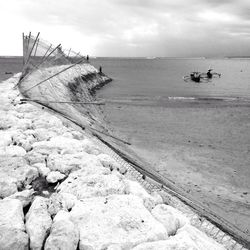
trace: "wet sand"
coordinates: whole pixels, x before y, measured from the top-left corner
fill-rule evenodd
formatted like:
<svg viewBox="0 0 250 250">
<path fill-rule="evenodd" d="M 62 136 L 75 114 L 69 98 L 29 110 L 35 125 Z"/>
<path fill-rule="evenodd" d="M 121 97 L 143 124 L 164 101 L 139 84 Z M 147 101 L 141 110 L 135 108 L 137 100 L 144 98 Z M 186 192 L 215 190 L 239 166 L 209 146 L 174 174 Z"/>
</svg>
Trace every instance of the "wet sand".
<svg viewBox="0 0 250 250">
<path fill-rule="evenodd" d="M 249 103 L 213 101 L 191 101 L 181 102 L 171 101 L 154 105 L 150 103 L 122 102 L 108 103 L 105 108 L 105 113 L 112 126 L 125 138 L 132 142 L 132 148 L 163 176 L 170 179 L 196 200 L 202 203 L 247 234 L 249 239 L 250 225 L 250 131 L 250 107 Z"/>
</svg>

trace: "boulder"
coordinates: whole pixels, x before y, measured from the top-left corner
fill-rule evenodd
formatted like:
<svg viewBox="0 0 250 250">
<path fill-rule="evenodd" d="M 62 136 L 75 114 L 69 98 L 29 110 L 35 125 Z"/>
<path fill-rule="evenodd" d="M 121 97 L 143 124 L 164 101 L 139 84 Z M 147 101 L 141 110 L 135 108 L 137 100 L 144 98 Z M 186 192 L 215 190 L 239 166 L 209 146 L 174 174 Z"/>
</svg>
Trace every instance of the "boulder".
<svg viewBox="0 0 250 250">
<path fill-rule="evenodd" d="M 44 128 L 36 128 L 32 131 L 32 135 L 38 140 L 36 141 L 46 141 L 50 139 L 51 138 L 58 136 L 58 134 L 54 131 L 49 130 Z"/>
<path fill-rule="evenodd" d="M 210 249 L 217 250 L 225 250 L 225 248 L 214 240 L 206 235 L 206 234 L 202 232 L 196 228 L 187 223 L 177 231 L 176 235 L 171 238 L 176 241 L 182 241 L 186 240 L 190 242 L 192 242 L 193 246 L 197 248 L 195 249 L 204 250 Z"/>
<path fill-rule="evenodd" d="M 84 152 L 68 154 L 64 149 L 60 154 L 53 154 L 48 157 L 47 166 L 53 171 L 60 171 L 61 173 L 68 174 L 73 171 L 75 171 L 81 169 L 86 169 L 87 171 L 91 171 L 94 173 L 99 170 L 99 172 L 103 170 L 103 167 L 99 160 L 98 160 L 96 156 L 88 154 L 89 153 Z M 95 172 L 91 169 L 95 168 Z"/>
<path fill-rule="evenodd" d="M 54 193 L 50 196 L 48 204 L 48 212 L 49 212 L 51 216 L 55 216 L 60 210 L 68 211 L 68 207 L 66 201 L 65 201 L 63 196 L 59 193 Z"/>
<path fill-rule="evenodd" d="M 9 109 L 6 111 L 0 111 L 1 112 L 0 115 L 1 119 L 0 120 L 0 126 L 1 130 L 6 130 L 14 126 L 19 120 L 15 115 L 11 114 L 10 110 Z"/>
<path fill-rule="evenodd" d="M 108 249 L 108 247 L 114 245 L 119 246 L 123 249 L 129 249 L 138 244 L 143 242 L 161 240 L 167 239 L 168 235 L 166 230 L 162 224 L 155 220 L 148 210 L 145 208 L 141 199 L 132 195 L 112 195 L 105 197 L 97 197 L 80 200 L 82 201 L 77 201 L 75 205 L 70 213 L 72 222 L 78 226 L 80 234 L 80 240 L 79 249 L 93 249 L 97 250 L 102 249 Z"/>
<path fill-rule="evenodd" d="M 0 139 L 1 137 L 0 143 L 0 147 L 5 147 L 11 144 L 12 142 L 12 134 L 8 131 L 1 131 L 0 129 Z"/>
<path fill-rule="evenodd" d="M 162 202 L 163 201 L 156 196 L 155 197 L 150 195 L 138 182 L 126 179 L 124 181 L 126 185 L 126 193 L 134 195 L 139 197 L 143 200 L 144 204 L 145 207 L 150 211 L 160 202 Z"/>
<path fill-rule="evenodd" d="M 33 167 L 37 168 L 38 171 L 40 176 L 45 177 L 50 173 L 50 169 L 48 167 L 47 168 L 45 163 L 44 163 L 36 163 L 32 165 Z"/>
<path fill-rule="evenodd" d="M 29 248 L 29 239 L 27 234 L 21 230 L 13 228 L 6 226 L 0 226 L 0 249 L 3 250 L 28 250 Z"/>
<path fill-rule="evenodd" d="M 4 148 L 0 149 L 0 155 L 3 155 L 14 156 L 12 157 L 17 156 L 24 156 L 26 153 L 25 149 L 23 147 L 10 145 L 11 146 L 8 146 Z"/>
<path fill-rule="evenodd" d="M 168 238 L 170 239 L 164 240 L 151 242 L 147 242 L 140 244 L 132 249 L 135 250 L 146 250 L 150 249 L 151 250 L 174 250 L 178 249 L 185 250 L 220 250 L 226 250 L 223 246 L 219 244 L 211 238 L 210 238 L 202 232 L 192 226 L 188 224 L 187 224 L 178 230 L 176 235 L 171 237 Z"/>
<path fill-rule="evenodd" d="M 26 230 L 29 236 L 30 240 L 30 249 L 42 249 L 44 242 L 45 239 L 49 233 L 50 228 L 52 223 L 52 220 L 49 213 L 47 209 L 48 205 L 48 199 L 41 197 L 37 196 L 33 202 L 26 216 Z"/>
<path fill-rule="evenodd" d="M 79 233 L 77 228 L 72 222 L 70 219 L 70 216 L 68 212 L 60 210 L 58 213 L 55 217 L 52 225 L 50 234 L 46 241 L 44 249 L 47 250 L 55 249 L 66 250 L 72 250 L 77 249 L 78 244 L 79 240 Z"/>
<path fill-rule="evenodd" d="M 69 193 L 60 192 L 58 195 L 62 198 L 60 198 L 63 202 L 64 203 L 67 210 L 71 210 L 72 208 L 75 204 L 77 200 L 76 196 L 73 195 Z"/>
<path fill-rule="evenodd" d="M 175 235 L 178 229 L 184 226 L 185 224 L 189 222 L 188 218 L 178 210 L 168 205 L 162 204 L 160 204 L 153 208 L 151 212 L 154 217 L 160 222 L 164 225 L 168 233 L 168 235 Z"/>
<path fill-rule="evenodd" d="M 165 240 L 150 242 L 145 242 L 140 244 L 132 249 L 133 250 L 201 250 L 197 248 L 187 239 L 185 240 L 179 241 L 171 239 L 167 240 Z M 206 250 L 208 250 L 207 248 Z"/>
<path fill-rule="evenodd" d="M 46 179 L 48 182 L 49 183 L 55 183 L 59 181 L 60 180 L 64 179 L 65 177 L 66 176 L 58 171 L 52 171 L 47 175 Z"/>
<path fill-rule="evenodd" d="M 5 174 L 0 173 L 0 198 L 4 198 L 9 196 L 17 192 L 18 192 L 17 185 L 17 179 L 15 178 L 13 178 Z"/>
<path fill-rule="evenodd" d="M 124 184 L 122 176 L 116 173 L 114 173 L 107 175 L 94 174 L 85 176 L 81 172 L 77 171 L 70 174 L 66 180 L 62 182 L 58 188 L 59 192 L 69 193 L 75 195 L 79 199 L 90 197 L 99 196 L 104 196 L 112 194 L 124 194 L 126 186 Z"/>
<path fill-rule="evenodd" d="M 10 228 L 19 230 L 24 231 L 25 229 L 24 223 L 23 218 L 24 220 L 23 208 L 22 204 L 19 200 L 15 199 L 5 199 L 0 201 L 0 225 L 3 226 Z"/>
<path fill-rule="evenodd" d="M 6 200 L 7 199 L 16 199 L 20 201 L 21 201 L 21 202 L 23 206 L 24 207 L 28 206 L 30 204 L 34 197 L 34 190 L 32 189 L 26 189 L 28 190 L 24 190 L 20 192 L 17 192 L 12 195 L 11 195 L 4 199 Z"/>
<path fill-rule="evenodd" d="M 44 154 L 37 152 L 36 152 L 33 150 L 29 152 L 24 156 L 25 161 L 26 159 L 28 163 L 29 162 L 30 166 L 31 165 L 38 163 L 45 163 L 45 159 L 46 159 L 49 153 L 49 150 L 47 150 L 47 155 L 46 153 Z"/>
<path fill-rule="evenodd" d="M 140 244 L 134 248 L 132 249 L 135 250 L 174 250 L 178 249 L 185 250 L 220 250 L 226 250 L 223 246 L 219 244 L 211 238 L 210 238 L 202 232 L 192 226 L 188 224 L 184 225 L 180 230 L 179 229 L 176 235 L 169 238 L 169 239 L 162 241 L 148 242 Z"/>
<path fill-rule="evenodd" d="M 90 154 L 97 155 L 101 154 L 102 153 L 101 149 L 97 146 L 98 145 L 94 143 L 89 139 L 85 139 L 81 141 L 83 151 L 84 151 Z"/>
<path fill-rule="evenodd" d="M 18 183 L 17 183 L 19 187 L 27 186 L 28 185 L 39 176 L 38 170 L 34 167 L 28 166 L 21 166 L 14 170 L 14 173 L 18 181 Z"/>
<path fill-rule="evenodd" d="M 61 150 L 66 149 L 70 150 L 70 152 L 78 152 L 82 151 L 82 148 L 81 141 L 74 139 L 59 136 L 51 138 L 49 141 L 44 141 L 36 142 L 33 144 L 33 148 L 38 152 L 46 150 L 46 149 L 52 151 L 56 151 L 60 154 Z"/>
<path fill-rule="evenodd" d="M 23 157 L 17 157 L 5 156 L 1 158 L 0 175 L 0 179 L 4 181 L 2 182 L 7 182 L 10 184 L 2 188 L 0 192 L 7 188 L 9 188 L 8 189 L 14 186 L 11 182 L 15 183 L 19 189 L 21 189 L 25 186 L 29 185 L 34 179 L 38 177 L 38 172 L 36 168 L 29 166 Z M 14 187 L 15 191 L 14 193 L 18 191 Z M 9 194 L 9 195 L 13 194 L 13 192 Z"/>
<path fill-rule="evenodd" d="M 116 161 L 111 157 L 109 155 L 101 153 L 102 154 L 97 155 L 97 157 L 100 161 L 104 167 L 110 168 L 111 170 L 115 170 L 114 169 L 118 171 L 122 174 L 125 174 L 127 170 L 126 169 L 126 168 L 122 166 Z"/>
</svg>

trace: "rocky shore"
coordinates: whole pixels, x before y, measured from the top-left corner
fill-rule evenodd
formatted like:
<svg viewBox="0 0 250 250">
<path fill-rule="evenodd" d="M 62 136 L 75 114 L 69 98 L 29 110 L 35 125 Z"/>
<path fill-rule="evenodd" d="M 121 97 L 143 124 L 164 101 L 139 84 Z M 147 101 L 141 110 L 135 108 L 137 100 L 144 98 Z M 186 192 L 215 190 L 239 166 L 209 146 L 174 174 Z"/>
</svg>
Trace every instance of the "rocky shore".
<svg viewBox="0 0 250 250">
<path fill-rule="evenodd" d="M 189 219 L 180 211 L 164 203 L 159 193 L 149 193 L 137 182 L 128 178 L 124 169 L 110 156 L 104 153 L 100 147 L 93 142 L 89 136 L 74 129 L 57 117 L 34 105 L 21 102 L 18 90 L 13 88 L 17 82 L 18 74 L 8 80 L 0 83 L 0 112 L 1 116 L 0 125 L 0 156 L 1 160 L 0 171 L 0 249 L 10 250 L 33 249 L 60 249 L 71 250 L 75 249 L 112 250 L 129 249 L 140 250 L 153 249 L 157 250 L 178 249 L 221 250 L 225 248 L 191 225 Z"/>
</svg>

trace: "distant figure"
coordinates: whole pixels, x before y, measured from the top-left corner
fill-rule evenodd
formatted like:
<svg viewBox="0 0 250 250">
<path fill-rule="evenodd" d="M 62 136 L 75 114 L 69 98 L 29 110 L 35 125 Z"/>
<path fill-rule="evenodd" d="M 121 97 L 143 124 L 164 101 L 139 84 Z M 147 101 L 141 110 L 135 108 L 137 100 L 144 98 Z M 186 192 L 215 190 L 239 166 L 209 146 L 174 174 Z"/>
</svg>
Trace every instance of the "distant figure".
<svg viewBox="0 0 250 250">
<path fill-rule="evenodd" d="M 102 67 L 100 65 L 99 69 L 99 73 L 102 73 Z"/>
<path fill-rule="evenodd" d="M 208 69 L 207 73 L 202 73 L 202 77 L 203 76 L 209 79 L 210 79 L 216 76 L 220 77 L 221 75 L 221 74 L 214 72 L 210 72 L 214 69 Z"/>
<path fill-rule="evenodd" d="M 88 63 L 89 60 L 89 56 L 87 54 L 86 59 Z"/>
<path fill-rule="evenodd" d="M 211 73 L 212 69 L 209 69 L 207 72 L 207 78 L 212 78 L 213 74 Z"/>
</svg>

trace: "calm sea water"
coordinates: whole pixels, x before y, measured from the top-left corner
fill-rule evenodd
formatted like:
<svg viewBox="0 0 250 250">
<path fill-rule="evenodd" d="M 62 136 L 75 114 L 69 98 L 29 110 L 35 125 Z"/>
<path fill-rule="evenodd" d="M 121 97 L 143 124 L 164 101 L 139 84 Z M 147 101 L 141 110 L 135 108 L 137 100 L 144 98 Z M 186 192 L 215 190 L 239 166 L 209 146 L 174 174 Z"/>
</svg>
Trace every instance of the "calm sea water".
<svg viewBox="0 0 250 250">
<path fill-rule="evenodd" d="M 123 58 L 98 58 L 96 59 L 91 59 L 91 63 L 98 68 L 101 66 L 104 73 L 108 74 L 114 81 L 103 89 L 99 97 L 107 99 L 135 100 L 146 99 L 156 100 L 174 97 L 221 98 L 242 98 L 250 99 L 250 59 L 169 59 L 165 58 L 147 59 L 141 58 L 137 59 Z M 0 82 L 12 76 L 6 72 L 16 73 L 21 71 L 22 67 L 22 57 L 0 57 Z M 187 75 L 192 71 L 206 72 L 208 68 L 213 68 L 215 72 L 221 73 L 223 77 L 214 79 L 209 82 L 200 83 L 188 82 L 183 81 L 183 76 Z"/>
<path fill-rule="evenodd" d="M 11 74 L 6 74 L 9 73 L 17 73 L 21 71 L 22 69 L 22 57 L 0 57 L 0 82 L 6 79 L 7 79 L 13 75 Z"/>
<path fill-rule="evenodd" d="M 142 59 L 101 58 L 90 61 L 97 67 L 102 66 L 103 72 L 106 73 L 115 80 L 103 89 L 99 97 L 107 99 L 128 99 L 133 100 L 134 98 L 138 99 L 165 99 L 169 97 L 175 97 L 222 98 L 250 98 L 250 60 L 246 59 L 168 59 L 164 58 L 160 59 Z M 192 71 L 206 72 L 208 68 L 213 68 L 215 72 L 221 73 L 222 77 L 206 83 L 201 83 L 187 82 L 183 81 L 183 76 L 187 75 Z"/>
</svg>

